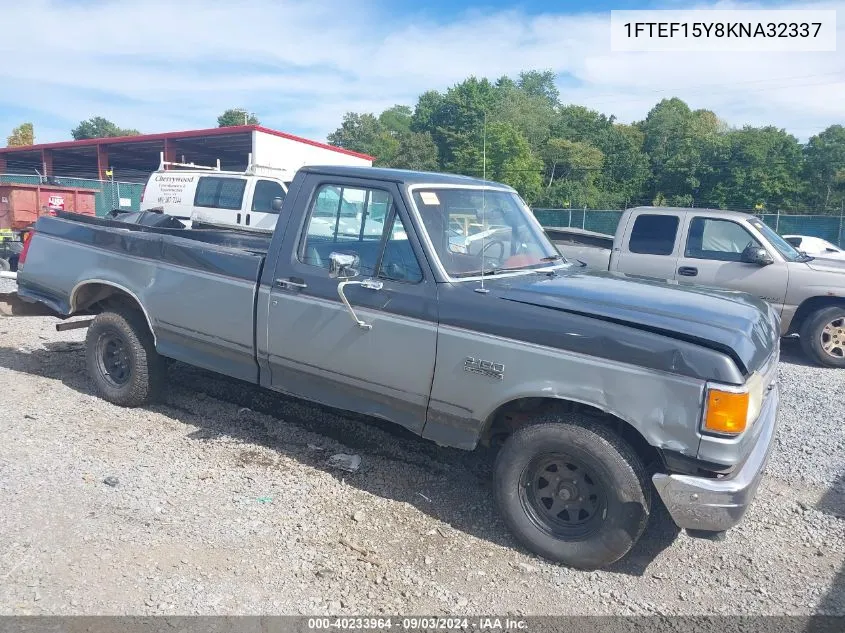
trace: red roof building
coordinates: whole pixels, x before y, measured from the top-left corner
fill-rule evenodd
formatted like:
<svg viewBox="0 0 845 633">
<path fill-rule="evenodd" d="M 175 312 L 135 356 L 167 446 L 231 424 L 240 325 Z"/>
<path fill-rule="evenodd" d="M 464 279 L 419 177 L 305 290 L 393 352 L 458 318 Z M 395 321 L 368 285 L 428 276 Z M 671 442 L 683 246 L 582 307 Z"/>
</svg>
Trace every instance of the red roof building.
<svg viewBox="0 0 845 633">
<path fill-rule="evenodd" d="M 304 165 L 327 164 L 371 165 L 374 157 L 256 125 L 247 125 L 177 132 L 59 142 L 20 147 L 0 148 L 0 174 L 36 175 L 107 180 L 107 170 L 112 170 L 114 180 L 129 182 L 143 182 L 160 166 L 162 155 L 167 162 L 193 163 L 203 165 L 216 165 L 219 159 L 222 170 L 245 170 L 250 159 L 257 164 L 294 170 Z"/>
</svg>

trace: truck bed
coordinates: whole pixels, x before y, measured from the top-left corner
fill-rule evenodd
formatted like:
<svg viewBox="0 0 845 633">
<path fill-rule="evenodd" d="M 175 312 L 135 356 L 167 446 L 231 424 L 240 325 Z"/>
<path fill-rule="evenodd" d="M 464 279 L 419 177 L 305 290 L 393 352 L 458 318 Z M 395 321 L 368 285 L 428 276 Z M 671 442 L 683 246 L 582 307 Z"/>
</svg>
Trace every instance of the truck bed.
<svg viewBox="0 0 845 633">
<path fill-rule="evenodd" d="M 39 220 L 36 234 L 25 265 L 18 275 L 18 293 L 25 299 L 41 301 L 61 315 L 79 312 L 93 299 L 99 300 L 115 288 L 135 294 L 155 336 L 157 350 L 164 355 L 245 380 L 258 381 L 254 341 L 255 298 L 269 243 L 269 237 L 245 235 L 234 231 L 197 231 L 181 229 L 161 229 L 69 214 L 58 217 L 44 217 Z"/>
<path fill-rule="evenodd" d="M 572 227 L 551 227 L 543 229 L 557 248 L 566 258 L 584 262 L 588 267 L 606 270 L 609 268 L 610 258 L 613 246 L 614 236 Z"/>
<path fill-rule="evenodd" d="M 268 249 L 272 234 L 262 234 L 255 232 L 248 232 L 231 229 L 205 229 L 201 230 L 161 228 L 123 222 L 114 219 L 97 217 L 65 212 L 59 212 L 56 217 L 92 226 L 121 229 L 125 231 L 133 231 L 166 235 L 213 245 L 239 249 L 258 254 L 266 254 Z"/>
</svg>

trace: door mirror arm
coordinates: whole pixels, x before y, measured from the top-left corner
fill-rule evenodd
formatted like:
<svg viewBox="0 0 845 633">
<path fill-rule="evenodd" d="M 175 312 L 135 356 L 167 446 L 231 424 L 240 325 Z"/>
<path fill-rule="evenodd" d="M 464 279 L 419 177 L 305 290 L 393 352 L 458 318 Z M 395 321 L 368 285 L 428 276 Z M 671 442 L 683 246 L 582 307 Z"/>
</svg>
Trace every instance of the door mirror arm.
<svg viewBox="0 0 845 633">
<path fill-rule="evenodd" d="M 383 282 L 372 279 L 367 279 L 359 281 L 347 280 L 339 282 L 337 289 L 338 294 L 357 326 L 363 329 L 368 330 L 372 329 L 372 324 L 359 319 L 353 308 L 346 297 L 344 290 L 346 286 L 353 285 L 360 285 L 361 287 L 373 290 L 381 290 L 383 286 Z"/>
</svg>

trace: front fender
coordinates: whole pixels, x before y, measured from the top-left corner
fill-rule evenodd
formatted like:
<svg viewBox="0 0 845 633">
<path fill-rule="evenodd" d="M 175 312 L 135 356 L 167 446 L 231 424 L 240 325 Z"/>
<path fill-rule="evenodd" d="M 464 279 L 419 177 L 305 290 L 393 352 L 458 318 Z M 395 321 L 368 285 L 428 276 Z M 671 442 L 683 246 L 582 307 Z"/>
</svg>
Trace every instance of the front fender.
<svg viewBox="0 0 845 633">
<path fill-rule="evenodd" d="M 453 445 L 459 440 L 462 447 L 473 447 L 502 406 L 524 398 L 541 398 L 576 402 L 594 407 L 619 418 L 635 428 L 650 445 L 695 457 L 700 441 L 698 430 L 704 391 L 704 381 L 591 356 L 453 328 L 440 328 L 437 360 L 427 423 L 423 435 Z M 501 379 L 466 370 L 465 360 L 481 348 L 488 359 L 504 366 Z"/>
</svg>

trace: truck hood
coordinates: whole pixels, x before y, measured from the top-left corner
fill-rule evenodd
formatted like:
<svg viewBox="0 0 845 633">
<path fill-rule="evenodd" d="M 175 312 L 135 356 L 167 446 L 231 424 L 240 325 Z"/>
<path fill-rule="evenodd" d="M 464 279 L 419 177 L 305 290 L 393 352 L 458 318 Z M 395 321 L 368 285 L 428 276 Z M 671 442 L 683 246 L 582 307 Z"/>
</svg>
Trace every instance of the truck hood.
<svg viewBox="0 0 845 633">
<path fill-rule="evenodd" d="M 814 255 L 814 259 L 806 263 L 808 267 L 815 271 L 839 273 L 845 273 L 845 258 L 841 259 L 830 257 L 821 256 L 815 257 Z"/>
<path fill-rule="evenodd" d="M 690 286 L 600 271 L 596 272 L 567 272 L 551 277 L 516 278 L 501 295 L 503 299 L 610 321 L 701 345 L 729 355 L 744 373 L 752 373 L 763 365 L 777 344 L 779 329 L 777 318 L 765 302 L 747 293 Z"/>
</svg>

